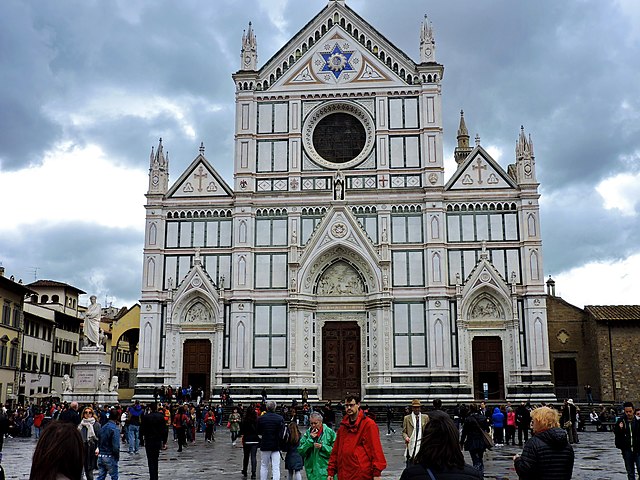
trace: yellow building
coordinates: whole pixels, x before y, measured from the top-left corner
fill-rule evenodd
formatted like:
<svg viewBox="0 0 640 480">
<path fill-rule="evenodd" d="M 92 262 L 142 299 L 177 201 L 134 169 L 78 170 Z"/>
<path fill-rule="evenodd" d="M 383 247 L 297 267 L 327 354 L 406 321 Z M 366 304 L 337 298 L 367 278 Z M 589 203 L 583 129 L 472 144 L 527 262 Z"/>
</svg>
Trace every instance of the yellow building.
<svg viewBox="0 0 640 480">
<path fill-rule="evenodd" d="M 133 397 L 137 374 L 138 362 L 138 350 L 140 318 L 140 305 L 137 304 L 128 309 L 122 308 L 111 324 L 111 363 L 113 375 L 117 375 L 119 379 L 119 383 L 118 396 L 120 401 L 129 400 Z"/>
<path fill-rule="evenodd" d="M 0 319 L 0 403 L 5 404 L 18 400 L 19 388 L 25 389 L 19 373 L 18 360 L 20 356 L 20 349 L 22 341 L 22 328 L 24 301 L 25 296 L 32 293 L 30 289 L 23 285 L 14 281 L 12 277 L 7 279 L 4 275 L 4 268 L 0 266 L 0 304 L 2 308 Z"/>
</svg>

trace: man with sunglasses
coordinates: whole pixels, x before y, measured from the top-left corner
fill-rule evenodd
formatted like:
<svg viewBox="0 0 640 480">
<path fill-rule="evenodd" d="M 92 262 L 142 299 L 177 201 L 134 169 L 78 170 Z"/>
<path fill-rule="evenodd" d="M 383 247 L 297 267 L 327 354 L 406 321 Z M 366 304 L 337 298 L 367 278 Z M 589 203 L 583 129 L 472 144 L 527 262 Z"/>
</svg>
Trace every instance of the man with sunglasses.
<svg viewBox="0 0 640 480">
<path fill-rule="evenodd" d="M 327 480 L 332 480 L 337 473 L 339 479 L 360 480 L 380 480 L 382 471 L 388 466 L 381 445 L 379 431 L 375 421 L 365 415 L 360 409 L 360 397 L 356 395 L 347 395 L 345 402 L 345 414 L 339 427 L 335 443 L 331 453 L 327 474 Z"/>
</svg>

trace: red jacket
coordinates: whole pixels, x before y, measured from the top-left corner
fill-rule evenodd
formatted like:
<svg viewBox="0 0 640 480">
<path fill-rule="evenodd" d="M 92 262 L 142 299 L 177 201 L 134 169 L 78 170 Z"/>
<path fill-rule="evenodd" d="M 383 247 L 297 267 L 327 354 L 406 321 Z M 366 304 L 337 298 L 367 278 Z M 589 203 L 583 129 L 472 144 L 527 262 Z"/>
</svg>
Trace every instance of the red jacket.
<svg viewBox="0 0 640 480">
<path fill-rule="evenodd" d="M 365 417 L 363 412 L 359 411 L 358 416 L 354 424 L 349 423 L 349 417 L 345 416 L 342 421 L 329 460 L 327 474 L 332 477 L 337 473 L 340 480 L 370 480 L 375 477 L 379 477 L 387 465 L 380 441 L 379 431 L 375 421 L 368 417 Z"/>
</svg>

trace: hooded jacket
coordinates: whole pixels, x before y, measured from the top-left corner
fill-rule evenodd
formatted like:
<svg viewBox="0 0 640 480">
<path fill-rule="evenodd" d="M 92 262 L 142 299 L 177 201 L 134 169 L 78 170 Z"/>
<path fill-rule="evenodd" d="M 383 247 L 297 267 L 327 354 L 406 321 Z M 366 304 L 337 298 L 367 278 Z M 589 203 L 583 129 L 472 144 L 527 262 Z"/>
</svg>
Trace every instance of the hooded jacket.
<svg viewBox="0 0 640 480">
<path fill-rule="evenodd" d="M 543 479 L 548 480 L 571 480 L 574 461 L 574 451 L 568 441 L 566 430 L 556 427 L 536 434 L 525 443 L 522 454 L 514 462 L 515 468 L 521 480 Z"/>
<path fill-rule="evenodd" d="M 143 408 L 140 404 L 136 404 L 128 408 L 129 419 L 129 423 L 132 425 L 140 425 L 140 420 L 143 412 Z"/>
<path fill-rule="evenodd" d="M 505 417 L 504 415 L 498 407 L 495 407 L 494 410 L 493 414 L 491 418 L 493 427 L 496 428 L 504 428 L 504 421 Z"/>
<path fill-rule="evenodd" d="M 357 418 L 352 425 L 349 418 L 346 414 L 340 425 L 331 454 L 327 471 L 328 477 L 337 474 L 340 480 L 370 480 L 375 477 L 379 477 L 387 465 L 380 441 L 379 431 L 375 421 L 365 415 L 360 409 Z"/>
</svg>

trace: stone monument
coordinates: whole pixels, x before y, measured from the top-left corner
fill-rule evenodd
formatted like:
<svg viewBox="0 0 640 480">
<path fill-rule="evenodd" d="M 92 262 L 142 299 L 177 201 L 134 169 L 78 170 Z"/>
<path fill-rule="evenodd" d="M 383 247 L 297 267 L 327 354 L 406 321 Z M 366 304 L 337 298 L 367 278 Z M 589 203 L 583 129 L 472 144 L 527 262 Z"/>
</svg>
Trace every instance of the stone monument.
<svg viewBox="0 0 640 480">
<path fill-rule="evenodd" d="M 79 359 L 73 366 L 73 383 L 67 374 L 63 377 L 62 386 L 62 401 L 76 401 L 80 403 L 95 403 L 112 405 L 118 402 L 117 386 L 114 390 L 109 388 L 109 378 L 114 383 L 111 373 L 110 362 L 105 351 L 106 337 L 103 331 L 99 327 L 101 318 L 102 308 L 100 304 L 96 302 L 96 298 L 93 294 L 90 298 L 90 304 L 85 314 L 83 330 L 84 340 L 79 353 Z M 117 376 L 115 382 L 117 384 Z"/>
</svg>

